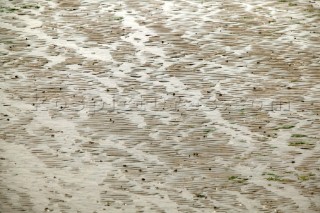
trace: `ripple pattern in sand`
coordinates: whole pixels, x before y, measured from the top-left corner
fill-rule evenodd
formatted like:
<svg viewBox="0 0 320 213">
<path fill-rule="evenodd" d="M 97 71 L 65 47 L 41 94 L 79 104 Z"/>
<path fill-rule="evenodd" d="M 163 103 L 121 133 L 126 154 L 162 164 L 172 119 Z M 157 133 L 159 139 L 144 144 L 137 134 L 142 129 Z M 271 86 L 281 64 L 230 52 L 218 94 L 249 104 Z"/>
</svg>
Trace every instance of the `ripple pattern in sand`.
<svg viewBox="0 0 320 213">
<path fill-rule="evenodd" d="M 84 212 L 319 212 L 320 190 L 319 186 L 320 170 L 319 158 L 320 68 L 319 3 L 299 0 L 281 1 L 180 0 L 170 1 L 160 0 L 140 1 L 136 0 L 110 1 L 94 0 L 14 1 L 2 0 L 0 8 L 0 76 L 1 118 L 0 141 L 0 212 Z"/>
</svg>

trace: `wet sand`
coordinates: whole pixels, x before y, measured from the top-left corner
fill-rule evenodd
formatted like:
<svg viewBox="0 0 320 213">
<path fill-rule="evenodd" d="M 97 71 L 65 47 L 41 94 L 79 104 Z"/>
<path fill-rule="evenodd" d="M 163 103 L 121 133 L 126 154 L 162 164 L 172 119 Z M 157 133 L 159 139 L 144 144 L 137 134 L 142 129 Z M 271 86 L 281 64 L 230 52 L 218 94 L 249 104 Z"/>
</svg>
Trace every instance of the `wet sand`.
<svg viewBox="0 0 320 213">
<path fill-rule="evenodd" d="M 131 212 L 320 212 L 320 115 L 320 1 L 248 0 L 240 1 L 178 0 L 174 1 L 156 0 L 149 1 L 127 0 L 123 1 L 73 0 L 36 1 L 0 0 L 0 95 L 1 99 L 0 116 L 0 213 L 31 212 L 73 213 Z"/>
</svg>

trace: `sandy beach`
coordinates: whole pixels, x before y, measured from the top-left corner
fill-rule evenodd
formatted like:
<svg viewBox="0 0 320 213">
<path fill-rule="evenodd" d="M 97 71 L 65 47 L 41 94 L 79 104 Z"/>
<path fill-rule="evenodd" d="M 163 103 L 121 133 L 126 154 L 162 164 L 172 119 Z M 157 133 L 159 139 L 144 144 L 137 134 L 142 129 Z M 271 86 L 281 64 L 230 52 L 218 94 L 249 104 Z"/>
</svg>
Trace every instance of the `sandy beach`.
<svg viewBox="0 0 320 213">
<path fill-rule="evenodd" d="M 315 213 L 320 211 L 320 0 L 286 0 L 142 0 L 0 0 L 0 192 L 0 213 L 103 213 L 134 212 L 159 213 L 187 213 L 240 212 Z"/>
</svg>

